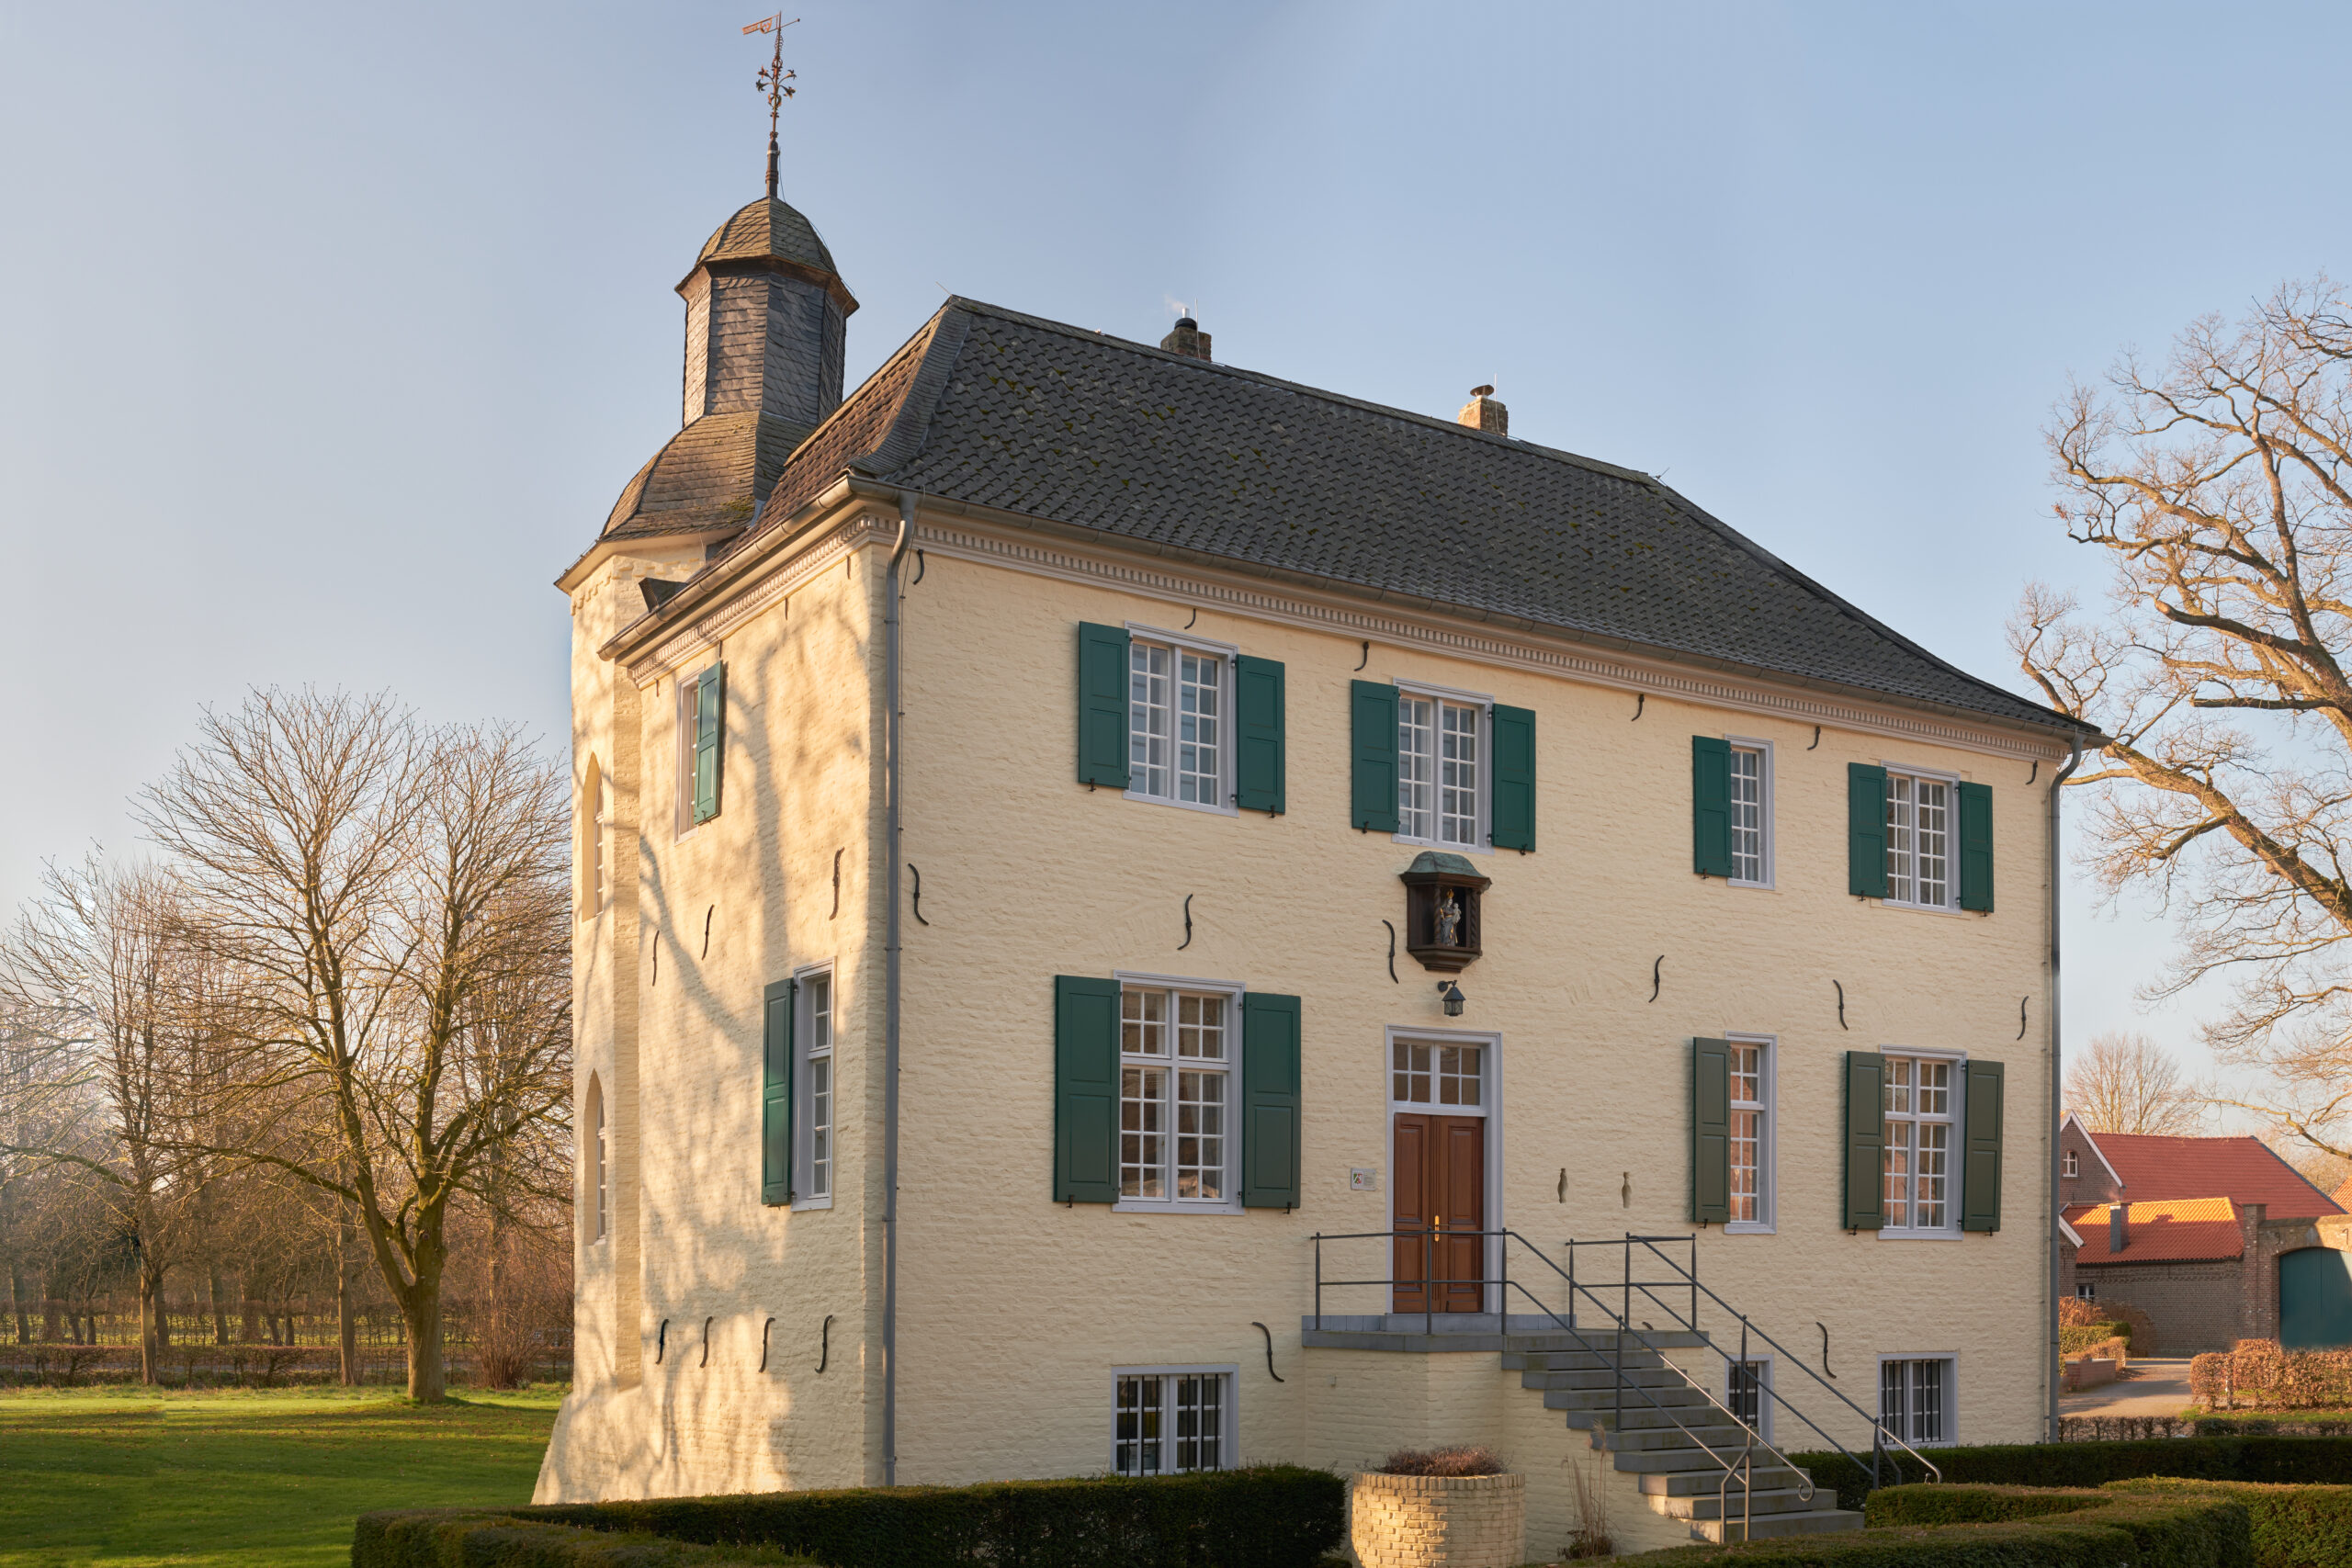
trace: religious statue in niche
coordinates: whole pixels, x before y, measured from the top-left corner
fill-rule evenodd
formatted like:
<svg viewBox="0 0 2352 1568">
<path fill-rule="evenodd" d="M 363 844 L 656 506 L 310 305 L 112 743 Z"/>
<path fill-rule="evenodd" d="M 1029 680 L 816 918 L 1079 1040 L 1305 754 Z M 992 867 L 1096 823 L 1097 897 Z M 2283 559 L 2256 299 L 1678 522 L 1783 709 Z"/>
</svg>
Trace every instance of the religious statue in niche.
<svg viewBox="0 0 2352 1568">
<path fill-rule="evenodd" d="M 1408 892 L 1403 945 L 1424 968 L 1442 973 L 1459 972 L 1482 953 L 1481 897 L 1491 884 L 1464 855 L 1442 852 L 1422 852 L 1400 875 Z"/>
</svg>

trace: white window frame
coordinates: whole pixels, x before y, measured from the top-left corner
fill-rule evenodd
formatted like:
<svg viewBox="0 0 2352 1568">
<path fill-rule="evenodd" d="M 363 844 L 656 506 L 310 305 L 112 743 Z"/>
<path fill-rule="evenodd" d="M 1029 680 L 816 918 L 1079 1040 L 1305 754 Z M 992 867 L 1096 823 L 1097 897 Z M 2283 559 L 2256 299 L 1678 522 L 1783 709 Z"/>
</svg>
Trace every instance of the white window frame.
<svg viewBox="0 0 2352 1568">
<path fill-rule="evenodd" d="M 1770 1354 L 1749 1354 L 1746 1363 L 1761 1369 L 1758 1382 L 1759 1393 L 1758 1435 L 1765 1443 L 1773 1443 L 1774 1410 L 1776 1400 L 1774 1394 L 1774 1357 Z M 1721 1398 L 1725 1409 L 1737 1413 L 1733 1384 L 1734 1369 L 1738 1363 L 1737 1351 L 1727 1338 L 1723 1346 L 1726 1358 L 1724 1367 Z"/>
<path fill-rule="evenodd" d="M 1883 1420 L 1884 1368 L 1891 1362 L 1909 1364 L 1923 1361 L 1941 1362 L 1943 1368 L 1941 1389 L 1943 1435 L 1927 1440 L 1913 1437 L 1909 1431 L 1886 1427 L 1913 1449 L 1949 1448 L 1959 1444 L 1958 1353 L 1953 1351 L 1897 1353 L 1882 1353 L 1877 1359 L 1879 1372 L 1873 1393 L 1879 1403 L 1872 1409 Z"/>
<path fill-rule="evenodd" d="M 2086 1302 L 2097 1300 L 2096 1284 L 2086 1281 L 2077 1281 L 2073 1288 L 2074 1299 Z"/>
<path fill-rule="evenodd" d="M 840 994 L 831 960 L 794 971 L 793 1069 L 793 1211 L 829 1210 L 833 1206 L 841 1171 L 839 1139 L 841 1124 L 838 1061 Z M 824 1194 L 814 1193 L 814 1110 L 811 1062 L 821 1057 L 828 1064 L 831 1108 L 828 1185 Z M 813 982 L 821 979 L 826 983 L 831 1041 L 823 1053 L 816 1051 Z"/>
<path fill-rule="evenodd" d="M 1504 1167 L 1503 1034 L 1496 1032 L 1391 1025 L 1383 1030 L 1378 1065 L 1385 1156 L 1392 1181 L 1396 1166 L 1395 1135 L 1396 1113 L 1483 1115 L 1487 1123 L 1484 1202 L 1487 1230 L 1497 1233 L 1506 1227 L 1503 1174 Z M 1483 1047 L 1481 1104 L 1475 1108 L 1396 1100 L 1394 1078 L 1395 1048 L 1398 1042 L 1434 1045 L 1475 1045 Z M 1500 1280 L 1502 1236 L 1489 1236 L 1485 1259 L 1486 1277 L 1490 1282 Z M 1501 1287 L 1494 1284 L 1483 1307 L 1491 1307 Z"/>
<path fill-rule="evenodd" d="M 1122 670 L 1123 694 L 1132 674 L 1132 649 L 1137 642 L 1166 647 L 1179 656 L 1186 652 L 1218 660 L 1218 773 L 1215 802 L 1186 802 L 1173 794 L 1164 795 L 1150 794 L 1135 786 L 1135 769 L 1130 768 L 1131 783 L 1124 796 L 1129 800 L 1187 810 L 1238 817 L 1235 753 L 1238 739 L 1235 709 L 1238 694 L 1235 672 L 1238 647 L 1213 639 L 1127 622 L 1130 663 Z M 1131 748 L 1133 732 L 1131 714 L 1126 742 Z M 1171 695 L 1176 675 L 1171 671 Z M 1179 743 L 1171 734 L 1170 747 Z"/>
<path fill-rule="evenodd" d="M 2079 1159 L 2075 1151 L 2069 1149 L 2062 1151 L 2061 1174 L 2063 1179 L 2076 1179 L 2079 1175 Z"/>
<path fill-rule="evenodd" d="M 1772 1235 L 1777 1233 L 1777 1190 L 1776 1168 L 1777 1143 L 1777 1100 L 1776 1083 L 1778 1036 L 1753 1032 L 1726 1032 L 1728 1044 L 1758 1046 L 1762 1050 L 1758 1144 L 1758 1219 L 1751 1221 L 1728 1221 L 1724 1227 L 1726 1234 Z M 1743 1102 L 1733 1101 L 1733 1110 L 1738 1110 Z"/>
<path fill-rule="evenodd" d="M 672 678 L 673 688 L 674 742 L 673 791 L 674 841 L 683 841 L 694 835 L 700 826 L 694 819 L 695 757 L 698 721 L 697 695 L 698 677 L 682 671 Z"/>
<path fill-rule="evenodd" d="M 1962 1235 L 1961 1197 L 1965 1158 L 1965 1054 L 1945 1050 L 1882 1045 L 1881 1056 L 1948 1063 L 1951 1069 L 1948 1089 L 1950 1107 L 1948 1124 L 1951 1130 L 1946 1151 L 1946 1225 L 1937 1227 L 1882 1225 L 1878 1234 L 1881 1240 L 1958 1240 Z M 1879 1190 L 1883 1215 L 1884 1165 L 1883 1154 Z M 1886 1115 L 1883 1086 L 1881 1120 L 1883 1138 Z M 1917 1181 L 1916 1164 L 1910 1179 Z"/>
<path fill-rule="evenodd" d="M 1728 736 L 1723 737 L 1731 750 L 1758 753 L 1758 825 L 1760 875 L 1751 879 L 1735 875 L 1727 880 L 1731 886 L 1765 890 L 1775 889 L 1775 837 L 1773 827 L 1775 791 L 1773 742 L 1765 739 Z"/>
<path fill-rule="evenodd" d="M 1889 892 L 1882 901 L 1887 907 L 1952 915 L 1960 914 L 1960 872 L 1959 774 L 1947 772 L 1883 761 L 1879 763 L 1891 784 L 1897 777 L 1939 784 L 1946 787 L 1945 863 L 1945 901 L 1935 904 L 1913 898 L 1898 898 L 1893 895 L 1894 874 L 1891 867 L 1887 874 Z M 1887 837 L 1886 855 L 1894 854 L 1892 826 L 1883 828 Z M 1917 886 L 1916 836 L 1917 830 L 1915 824 L 1912 884 Z"/>
<path fill-rule="evenodd" d="M 1491 695 L 1398 678 L 1391 680 L 1400 703 L 1408 696 L 1477 709 L 1478 776 L 1475 788 L 1475 816 L 1471 842 L 1465 843 L 1404 832 L 1405 816 L 1401 798 L 1397 801 L 1399 829 L 1392 838 L 1396 843 L 1453 852 L 1492 854 L 1492 798 L 1494 776 L 1494 699 Z M 1433 772 L 1442 766 L 1442 742 L 1440 739 L 1432 757 L 1432 822 L 1443 815 L 1436 792 L 1443 786 Z M 1403 785 L 1403 750 L 1400 733 L 1396 750 L 1399 790 Z M 1433 730 L 1433 736 L 1442 736 L 1442 718 Z"/>
<path fill-rule="evenodd" d="M 1238 1469 L 1238 1364 L 1155 1364 L 1113 1367 L 1110 1382 L 1109 1462 L 1105 1472 L 1114 1475 L 1125 1473 L 1118 1470 L 1118 1390 L 1122 1379 L 1153 1377 L 1168 1380 L 1182 1377 L 1219 1377 L 1222 1381 L 1218 1470 Z M 1200 1472 L 1181 1472 L 1170 1468 L 1176 1438 L 1172 1417 L 1172 1393 L 1163 1395 L 1162 1468 L 1156 1471 L 1136 1470 L 1136 1474 L 1170 1475 Z"/>
<path fill-rule="evenodd" d="M 1113 1212 L 1153 1214 L 1238 1215 L 1244 1213 L 1240 1200 L 1241 1157 L 1242 1008 L 1247 987 L 1241 982 L 1117 971 L 1112 976 L 1120 988 L 1124 1015 L 1124 997 L 1130 989 L 1223 997 L 1227 1005 L 1227 1034 L 1224 1174 L 1227 1197 L 1220 1200 L 1181 1199 L 1171 1195 L 1161 1199 L 1114 1197 Z M 1181 1061 L 1172 1052 L 1176 1021 L 1171 1014 L 1166 1025 L 1171 1040 L 1171 1053 L 1164 1057 L 1128 1056 L 1124 1048 L 1124 1029 L 1118 1065 L 1123 1084 L 1118 1104 L 1124 1105 L 1124 1074 L 1128 1066 L 1156 1066 L 1170 1073 L 1170 1098 L 1166 1101 L 1173 1114 L 1174 1075 Z M 1176 1132 L 1171 1122 L 1166 1134 L 1170 1148 L 1169 1168 L 1172 1177 Z M 1121 1179 L 1114 1170 L 1114 1184 Z"/>
</svg>

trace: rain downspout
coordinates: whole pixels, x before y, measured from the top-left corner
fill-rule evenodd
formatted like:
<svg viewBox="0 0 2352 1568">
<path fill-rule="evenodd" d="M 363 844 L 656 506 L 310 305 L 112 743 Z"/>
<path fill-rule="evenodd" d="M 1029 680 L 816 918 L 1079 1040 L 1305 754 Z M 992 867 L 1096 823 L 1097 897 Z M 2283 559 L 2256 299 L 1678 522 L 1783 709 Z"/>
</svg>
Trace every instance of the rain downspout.
<svg viewBox="0 0 2352 1568">
<path fill-rule="evenodd" d="M 2063 852 L 2061 836 L 2061 793 L 2067 779 L 2079 766 L 2083 754 L 2082 735 L 2074 735 L 2070 760 L 2054 774 L 2049 795 L 2049 980 L 2048 992 L 2050 1097 L 2047 1121 L 2052 1135 L 2049 1152 L 2052 1207 L 2047 1241 L 2048 1347 L 2044 1363 L 2048 1389 L 2047 1441 L 2057 1442 L 2060 1431 L 2059 1237 L 2056 1231 L 2058 1213 L 2054 1200 L 2061 1190 L 2060 1152 L 2057 1135 L 2062 1100 L 2060 984 Z"/>
<path fill-rule="evenodd" d="M 896 1485 L 896 1295 L 898 1255 L 901 926 L 900 908 L 901 759 L 901 592 L 899 575 L 911 538 L 917 498 L 910 492 L 900 491 L 900 528 L 889 560 L 886 582 L 886 768 L 888 896 L 885 987 L 884 1270 L 882 1324 L 883 1384 L 882 1438 L 884 1485 Z"/>
</svg>

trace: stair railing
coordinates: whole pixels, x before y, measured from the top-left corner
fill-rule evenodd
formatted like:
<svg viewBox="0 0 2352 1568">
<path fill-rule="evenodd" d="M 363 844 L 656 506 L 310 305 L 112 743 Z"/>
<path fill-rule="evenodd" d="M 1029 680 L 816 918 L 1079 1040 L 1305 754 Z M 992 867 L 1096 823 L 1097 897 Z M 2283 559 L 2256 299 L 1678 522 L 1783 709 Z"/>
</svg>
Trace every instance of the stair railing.
<svg viewBox="0 0 2352 1568">
<path fill-rule="evenodd" d="M 1695 1237 L 1690 1235 L 1644 1235 L 1627 1232 L 1622 1241 L 1566 1243 L 1571 1277 L 1577 1247 L 1623 1248 L 1624 1266 L 1620 1283 L 1622 1299 L 1628 1303 L 1636 1290 L 1679 1327 L 1699 1335 L 1716 1354 L 1729 1361 L 1729 1356 L 1699 1328 L 1699 1304 L 1702 1295 L 1740 1324 L 1744 1347 L 1750 1333 L 1776 1351 L 1775 1365 L 1791 1364 L 1805 1373 L 1822 1390 L 1865 1420 L 1872 1433 L 1871 1459 L 1867 1468 L 1873 1487 L 1880 1483 L 1883 1451 L 1889 1444 L 1912 1457 L 1935 1482 L 1942 1481 L 1939 1468 L 1792 1352 L 1698 1279 Z M 1633 1279 L 1634 1248 L 1638 1246 L 1672 1275 L 1654 1281 Z M 1861 1461 L 1776 1391 L 1770 1393 L 1777 1406 L 1789 1410 L 1858 1466 Z M 1687 1268 L 1662 1250 L 1658 1244 L 1688 1245 L 1691 1260 Z M 1671 1298 L 1686 1295 L 1690 1305 L 1687 1317 L 1678 1311 Z"/>
<path fill-rule="evenodd" d="M 1438 1287 L 1476 1287 L 1482 1302 L 1489 1285 L 1498 1291 L 1499 1328 L 1508 1335 L 1510 1293 L 1514 1289 L 1557 1330 L 1573 1337 L 1580 1350 L 1600 1361 L 1603 1354 L 1573 1321 L 1575 1297 L 1580 1292 L 1620 1325 L 1610 1333 L 1614 1405 L 1611 1428 L 1623 1442 L 1625 1396 L 1629 1390 L 1642 1398 L 1720 1469 L 1718 1513 L 1727 1526 L 1727 1490 L 1735 1476 L 1742 1481 L 1745 1532 L 1752 1522 L 1753 1452 L 1758 1445 L 1796 1477 L 1799 1501 L 1811 1503 L 1818 1489 L 1809 1472 L 1797 1465 L 1680 1367 L 1666 1358 L 1662 1347 L 1632 1327 L 1629 1316 L 1611 1314 L 1590 1287 L 1577 1285 L 1534 1244 L 1510 1230 L 1447 1230 L 1432 1226 L 1397 1228 L 1384 1232 L 1313 1235 L 1315 1268 L 1314 1325 L 1321 1330 L 1323 1290 L 1381 1285 L 1392 1293 L 1399 1288 L 1419 1288 L 1424 1303 L 1425 1332 L 1433 1332 Z M 1744 1433 L 1737 1455 L 1721 1451 L 1645 1387 L 1630 1380 L 1623 1363 L 1624 1342 L 1630 1336 L 1656 1357 L 1659 1369 L 1672 1373 L 1710 1408 Z M 1374 1239 L 1395 1241 L 1419 1239 L 1424 1265 L 1419 1280 L 1327 1279 L 1323 1271 L 1322 1243 Z M 1472 1239 L 1498 1238 L 1497 1280 L 1434 1278 L 1437 1242 L 1447 1238 Z M 1565 1318 L 1509 1273 L 1511 1243 L 1515 1242 L 1569 1284 L 1570 1317 Z M 1628 1287 L 1620 1304 L 1629 1310 L 1632 1297 Z"/>
</svg>

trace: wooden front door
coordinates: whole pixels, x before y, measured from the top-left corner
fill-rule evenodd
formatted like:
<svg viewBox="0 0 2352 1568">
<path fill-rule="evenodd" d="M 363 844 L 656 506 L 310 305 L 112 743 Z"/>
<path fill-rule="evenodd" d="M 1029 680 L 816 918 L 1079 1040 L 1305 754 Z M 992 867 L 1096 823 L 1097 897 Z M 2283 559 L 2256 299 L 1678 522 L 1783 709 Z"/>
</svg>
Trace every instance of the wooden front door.
<svg viewBox="0 0 2352 1568">
<path fill-rule="evenodd" d="M 1478 1312 L 1484 1310 L 1483 1273 L 1485 1214 L 1485 1118 L 1397 1112 L 1393 1125 L 1392 1228 L 1399 1234 L 1393 1242 L 1393 1312 Z"/>
</svg>

